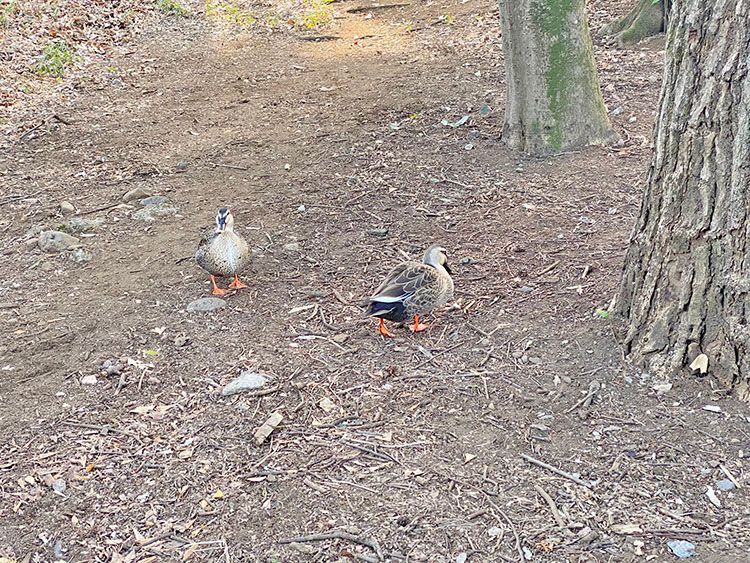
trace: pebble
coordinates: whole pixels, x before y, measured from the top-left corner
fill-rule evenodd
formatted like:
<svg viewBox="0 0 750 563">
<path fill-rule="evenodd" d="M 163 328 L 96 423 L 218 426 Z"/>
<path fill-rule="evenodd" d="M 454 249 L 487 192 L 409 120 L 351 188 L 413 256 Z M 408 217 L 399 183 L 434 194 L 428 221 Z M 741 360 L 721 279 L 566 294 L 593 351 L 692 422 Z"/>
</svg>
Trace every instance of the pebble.
<svg viewBox="0 0 750 563">
<path fill-rule="evenodd" d="M 622 106 L 618 106 L 611 112 L 613 116 L 617 116 L 622 114 L 623 112 L 624 114 L 624 109 Z"/>
<path fill-rule="evenodd" d="M 288 251 L 300 251 L 301 247 L 299 243 L 297 242 L 291 242 L 293 243 L 288 243 L 284 245 L 283 246 L 283 250 Z"/>
<path fill-rule="evenodd" d="M 105 375 L 111 376 L 112 375 L 119 375 L 124 367 L 123 365 L 117 362 L 117 360 L 111 360 L 109 359 L 104 361 L 101 368 Z"/>
<path fill-rule="evenodd" d="M 173 215 L 177 214 L 179 210 L 175 207 L 167 204 L 150 204 L 137 211 L 133 215 L 134 219 L 145 222 L 154 222 L 157 217 Z"/>
<path fill-rule="evenodd" d="M 628 122 L 632 124 L 637 122 L 637 117 L 633 116 L 631 116 L 628 120 Z"/>
<path fill-rule="evenodd" d="M 202 298 L 193 301 L 187 305 L 187 311 L 192 313 L 197 312 L 212 312 L 226 306 L 226 302 L 220 298 L 212 297 L 208 297 Z"/>
<path fill-rule="evenodd" d="M 63 545 L 61 540 L 57 540 L 54 545 L 53 551 L 55 556 L 56 560 L 60 560 L 64 558 Z"/>
<path fill-rule="evenodd" d="M 232 381 L 225 386 L 222 391 L 222 396 L 228 396 L 252 390 L 259 389 L 266 385 L 268 381 L 268 378 L 255 372 L 249 370 L 243 372 L 238 378 Z"/>
<path fill-rule="evenodd" d="M 168 199 L 164 196 L 158 195 L 149 196 L 140 200 L 140 205 L 144 206 L 157 205 L 163 205 L 168 203 Z"/>
<path fill-rule="evenodd" d="M 122 197 L 122 201 L 127 203 L 133 201 L 137 200 L 141 200 L 150 196 L 151 194 L 147 191 L 142 188 L 138 187 L 131 190 L 125 193 Z"/>
<path fill-rule="evenodd" d="M 184 161 L 179 161 L 176 166 L 176 170 L 179 172 L 183 172 L 187 170 L 188 168 L 188 162 Z"/>
<path fill-rule="evenodd" d="M 690 542 L 683 540 L 672 540 L 667 542 L 670 549 L 677 557 L 682 559 L 692 557 L 695 553 L 695 545 Z"/>
<path fill-rule="evenodd" d="M 82 217 L 70 217 L 64 224 L 65 229 L 72 232 L 77 233 L 91 231 L 95 230 L 103 225 L 105 221 L 101 218 L 89 219 Z"/>
<path fill-rule="evenodd" d="M 55 492 L 59 493 L 63 493 L 67 489 L 67 485 L 65 480 L 63 479 L 56 479 L 52 484 L 52 488 Z"/>
<path fill-rule="evenodd" d="M 61 231 L 43 231 L 40 235 L 38 241 L 38 245 L 40 249 L 46 252 L 58 252 L 75 249 L 81 246 L 80 240 L 77 238 Z"/>
<path fill-rule="evenodd" d="M 63 216 L 67 216 L 74 215 L 76 211 L 74 206 L 68 201 L 61 202 L 59 207 L 60 211 Z"/>
<path fill-rule="evenodd" d="M 534 289 L 528 286 L 522 286 L 520 289 L 521 292 L 527 294 L 531 293 L 533 290 Z"/>
<path fill-rule="evenodd" d="M 386 228 L 374 228 L 376 229 L 371 229 L 367 230 L 367 234 L 372 236 L 379 237 L 386 237 L 390 231 Z"/>
<path fill-rule="evenodd" d="M 723 479 L 716 482 L 716 488 L 719 490 L 724 492 L 734 490 L 736 487 L 734 483 L 729 479 Z"/>
<path fill-rule="evenodd" d="M 86 385 L 96 385 L 97 381 L 96 375 L 91 374 L 93 375 L 88 375 L 83 377 L 80 382 L 81 384 Z"/>
<path fill-rule="evenodd" d="M 175 345 L 179 347 L 183 347 L 187 346 L 190 342 L 190 338 L 186 336 L 176 336 L 174 340 Z"/>
<path fill-rule="evenodd" d="M 68 255 L 69 259 L 76 263 L 80 264 L 81 263 L 85 263 L 91 261 L 92 255 L 88 252 L 81 248 L 78 248 Z"/>
</svg>

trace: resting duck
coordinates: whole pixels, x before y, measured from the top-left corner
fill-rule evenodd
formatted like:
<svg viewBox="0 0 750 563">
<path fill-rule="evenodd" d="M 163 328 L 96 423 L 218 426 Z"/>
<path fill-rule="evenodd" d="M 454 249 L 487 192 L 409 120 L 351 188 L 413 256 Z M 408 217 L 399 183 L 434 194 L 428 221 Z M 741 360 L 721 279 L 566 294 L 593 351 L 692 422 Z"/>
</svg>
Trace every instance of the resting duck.
<svg viewBox="0 0 750 563">
<path fill-rule="evenodd" d="M 228 288 L 237 289 L 249 287 L 240 281 L 238 275 L 247 265 L 249 261 L 250 251 L 248 244 L 241 236 L 234 232 L 234 221 L 233 216 L 228 208 L 220 208 L 216 217 L 216 229 L 202 238 L 195 256 L 197 264 L 210 274 L 212 285 L 212 295 L 226 295 L 227 290 L 219 288 L 216 283 L 215 276 L 233 276 L 234 278 Z"/>
<path fill-rule="evenodd" d="M 420 322 L 421 316 L 447 303 L 453 296 L 454 286 L 447 260 L 447 253 L 444 247 L 433 245 L 425 252 L 422 262 L 412 261 L 405 262 L 393 269 L 371 297 L 366 315 L 380 318 L 379 331 L 381 335 L 388 337 L 394 336 L 385 326 L 385 319 L 397 322 L 413 319 L 413 324 L 408 326 L 414 332 L 424 331 L 428 327 Z"/>
</svg>

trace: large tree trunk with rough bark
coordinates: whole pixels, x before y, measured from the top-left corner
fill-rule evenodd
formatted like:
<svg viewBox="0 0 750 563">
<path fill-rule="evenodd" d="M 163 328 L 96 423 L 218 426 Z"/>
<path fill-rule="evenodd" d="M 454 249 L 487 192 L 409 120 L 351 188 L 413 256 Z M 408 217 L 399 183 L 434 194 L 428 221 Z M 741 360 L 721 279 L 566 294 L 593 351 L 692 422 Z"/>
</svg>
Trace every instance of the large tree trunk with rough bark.
<svg viewBox="0 0 750 563">
<path fill-rule="evenodd" d="M 507 95 L 503 138 L 510 147 L 536 155 L 552 154 L 592 144 L 600 144 L 611 139 L 613 134 L 602 98 L 596 71 L 591 39 L 586 19 L 584 0 L 500 0 L 501 22 L 506 65 Z"/>
<path fill-rule="evenodd" d="M 708 371 L 728 387 L 733 385 L 743 399 L 750 400 L 750 209 L 750 3 L 746 0 L 679 0 L 672 8 L 667 40 L 667 59 L 655 136 L 655 148 L 640 214 L 627 252 L 623 278 L 614 307 L 615 317 L 624 322 L 624 351 L 648 370 L 668 376 L 682 370 L 699 354 L 708 355 Z"/>
<path fill-rule="evenodd" d="M 613 22 L 604 28 L 605 33 L 614 35 L 620 45 L 635 43 L 666 30 L 667 18 L 672 0 L 638 0 L 633 9 L 623 17 Z"/>
</svg>

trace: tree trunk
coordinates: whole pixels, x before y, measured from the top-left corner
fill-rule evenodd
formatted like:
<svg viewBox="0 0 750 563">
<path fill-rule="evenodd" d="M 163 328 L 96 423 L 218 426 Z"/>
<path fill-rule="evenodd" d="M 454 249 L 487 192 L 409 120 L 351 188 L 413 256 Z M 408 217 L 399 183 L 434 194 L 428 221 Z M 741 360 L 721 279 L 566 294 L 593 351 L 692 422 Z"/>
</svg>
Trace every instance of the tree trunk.
<svg viewBox="0 0 750 563">
<path fill-rule="evenodd" d="M 585 0 L 501 0 L 501 22 L 505 55 L 507 86 L 507 98 L 503 137 L 509 147 L 537 155 L 547 155 L 588 145 L 604 143 L 614 137 L 601 95 L 585 13 Z"/>
<path fill-rule="evenodd" d="M 709 356 L 709 372 L 727 387 L 734 385 L 742 398 L 750 401 L 750 329 L 747 316 L 750 311 L 750 105 L 750 76 L 747 65 L 750 58 L 750 4 L 743 0 L 681 0 L 672 7 L 667 42 L 667 59 L 655 136 L 655 148 L 640 213 L 627 251 L 623 279 L 615 302 L 614 317 L 624 322 L 624 348 L 635 362 L 666 376 L 681 370 L 701 352 Z"/>
<path fill-rule="evenodd" d="M 633 9 L 625 16 L 613 22 L 604 28 L 604 33 L 614 35 L 620 45 L 635 43 L 664 31 L 666 27 L 666 18 L 669 8 L 670 0 L 639 0 Z"/>
</svg>

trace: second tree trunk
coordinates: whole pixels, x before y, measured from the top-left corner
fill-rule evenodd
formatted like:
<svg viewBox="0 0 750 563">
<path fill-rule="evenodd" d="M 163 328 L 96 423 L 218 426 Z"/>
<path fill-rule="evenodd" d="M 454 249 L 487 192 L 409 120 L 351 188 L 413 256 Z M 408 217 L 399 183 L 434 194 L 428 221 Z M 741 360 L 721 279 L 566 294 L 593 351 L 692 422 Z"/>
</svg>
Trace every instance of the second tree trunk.
<svg viewBox="0 0 750 563">
<path fill-rule="evenodd" d="M 510 147 L 536 155 L 552 154 L 592 144 L 601 144 L 611 139 L 613 135 L 602 98 L 597 76 L 591 41 L 586 19 L 584 0 L 501 0 L 501 22 L 506 63 L 507 93 L 505 123 L 502 137 Z"/>
</svg>

